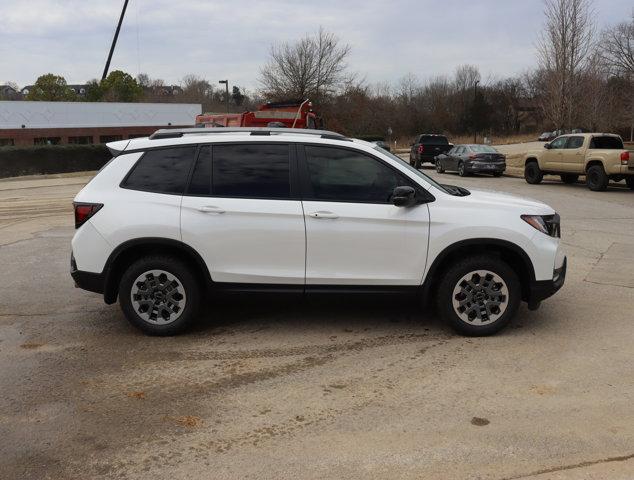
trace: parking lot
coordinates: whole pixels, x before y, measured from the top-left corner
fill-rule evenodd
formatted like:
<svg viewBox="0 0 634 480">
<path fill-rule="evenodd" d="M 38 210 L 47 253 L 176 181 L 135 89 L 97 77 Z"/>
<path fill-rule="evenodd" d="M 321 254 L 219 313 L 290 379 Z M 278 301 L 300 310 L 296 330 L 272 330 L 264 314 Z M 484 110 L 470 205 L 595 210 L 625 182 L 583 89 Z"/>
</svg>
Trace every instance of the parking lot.
<svg viewBox="0 0 634 480">
<path fill-rule="evenodd" d="M 149 479 L 222 478 L 356 478 L 548 479 L 596 478 L 631 479 L 634 466 L 634 193 L 622 185 L 601 193 L 589 192 L 584 184 L 568 185 L 550 181 L 534 186 L 517 177 L 459 177 L 453 174 L 438 175 L 427 165 L 425 172 L 445 183 L 496 190 L 537 198 L 553 206 L 562 216 L 562 239 L 568 254 L 568 278 L 562 290 L 533 313 L 522 306 L 516 321 L 499 335 L 487 338 L 459 338 L 437 320 L 432 309 L 422 310 L 415 301 L 398 297 L 312 298 L 236 296 L 210 299 L 208 314 L 193 331 L 179 337 L 150 338 L 128 325 L 117 305 L 106 306 L 99 295 L 74 288 L 68 270 L 73 225 L 71 200 L 89 176 L 0 181 L 0 262 L 4 278 L 0 300 L 0 477 L 10 479 L 145 478 Z"/>
</svg>

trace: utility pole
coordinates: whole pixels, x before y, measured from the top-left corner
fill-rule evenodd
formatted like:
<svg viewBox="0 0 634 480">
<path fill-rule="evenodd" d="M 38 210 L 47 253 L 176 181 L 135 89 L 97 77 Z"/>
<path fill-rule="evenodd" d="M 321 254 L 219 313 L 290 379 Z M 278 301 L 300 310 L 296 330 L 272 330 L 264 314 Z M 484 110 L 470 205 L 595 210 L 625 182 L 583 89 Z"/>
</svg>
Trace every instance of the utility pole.
<svg viewBox="0 0 634 480">
<path fill-rule="evenodd" d="M 474 94 L 473 113 L 473 117 L 474 139 L 474 144 L 477 143 L 477 124 L 476 126 L 477 118 L 476 112 L 477 96 L 477 87 L 480 82 L 479 80 L 475 80 L 474 87 Z"/>
<path fill-rule="evenodd" d="M 128 4 L 128 0 L 124 0 L 124 4 L 122 10 L 116 30 L 114 36 L 109 53 L 102 77 L 102 80 L 105 80 L 107 76 L 112 57 L 116 44 L 121 27 Z"/>
<path fill-rule="evenodd" d="M 224 80 L 220 80 L 219 83 L 220 84 L 225 84 L 226 93 L 225 97 L 226 109 L 226 113 L 229 113 L 229 94 L 228 83 L 228 79 Z"/>
</svg>

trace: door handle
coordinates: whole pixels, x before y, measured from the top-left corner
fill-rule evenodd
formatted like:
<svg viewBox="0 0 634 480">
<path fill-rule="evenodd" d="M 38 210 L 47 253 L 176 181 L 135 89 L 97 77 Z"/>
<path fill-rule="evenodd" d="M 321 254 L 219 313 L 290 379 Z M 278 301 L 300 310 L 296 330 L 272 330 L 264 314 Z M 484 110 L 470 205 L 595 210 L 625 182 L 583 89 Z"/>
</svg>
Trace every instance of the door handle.
<svg viewBox="0 0 634 480">
<path fill-rule="evenodd" d="M 336 219 L 339 217 L 336 214 L 328 211 L 319 211 L 315 212 L 309 213 L 309 217 L 310 216 L 317 219 Z"/>
<path fill-rule="evenodd" d="M 198 208 L 199 211 L 205 213 L 211 213 L 220 214 L 225 213 L 225 210 L 215 206 L 202 206 Z"/>
</svg>

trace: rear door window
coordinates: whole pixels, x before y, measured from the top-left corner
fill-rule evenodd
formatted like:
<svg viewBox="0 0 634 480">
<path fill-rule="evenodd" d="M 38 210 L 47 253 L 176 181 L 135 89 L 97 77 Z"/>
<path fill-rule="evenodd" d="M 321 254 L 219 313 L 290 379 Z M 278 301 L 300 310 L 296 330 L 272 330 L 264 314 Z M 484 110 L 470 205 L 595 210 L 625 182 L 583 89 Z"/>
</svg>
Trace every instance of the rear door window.
<svg viewBox="0 0 634 480">
<path fill-rule="evenodd" d="M 575 149 L 580 148 L 583 146 L 584 138 L 585 137 L 579 136 L 568 137 L 568 141 L 565 148 L 568 149 Z"/>
<path fill-rule="evenodd" d="M 290 160 L 289 146 L 285 144 L 247 144 L 232 144 L 226 145 L 218 144 L 213 146 L 212 175 L 212 195 L 219 197 L 257 198 L 266 199 L 286 199 L 291 197 L 290 182 Z"/>
<path fill-rule="evenodd" d="M 211 193 L 212 161 L 211 152 L 211 146 L 208 145 L 201 147 L 199 155 L 191 177 L 190 183 L 187 190 L 187 194 L 192 195 L 199 195 L 203 196 L 212 194 Z"/>
<path fill-rule="evenodd" d="M 159 193 L 174 194 L 183 194 L 196 151 L 196 146 L 188 146 L 153 150 L 147 151 L 137 163 L 122 184 L 123 188 Z"/>
</svg>

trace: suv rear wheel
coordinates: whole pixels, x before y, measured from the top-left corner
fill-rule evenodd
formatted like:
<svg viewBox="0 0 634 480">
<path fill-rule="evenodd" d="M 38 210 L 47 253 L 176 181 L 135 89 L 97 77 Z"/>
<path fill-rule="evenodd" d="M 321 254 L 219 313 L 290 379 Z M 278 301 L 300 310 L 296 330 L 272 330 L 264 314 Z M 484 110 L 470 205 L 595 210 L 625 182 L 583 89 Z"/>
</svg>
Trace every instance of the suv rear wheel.
<svg viewBox="0 0 634 480">
<path fill-rule="evenodd" d="M 484 336 L 493 334 L 505 327 L 514 316 L 519 306 L 521 298 L 521 286 L 518 276 L 508 264 L 497 257 L 486 255 L 465 258 L 451 266 L 440 281 L 437 300 L 438 309 L 443 319 L 461 334 L 469 336 Z"/>
<path fill-rule="evenodd" d="M 530 184 L 540 184 L 543 178 L 543 173 L 539 167 L 538 163 L 534 160 L 529 162 L 525 166 L 525 170 L 524 174 L 525 176 L 525 180 Z"/>
<path fill-rule="evenodd" d="M 593 191 L 603 191 L 607 189 L 609 178 L 605 172 L 602 165 L 592 165 L 587 171 L 586 180 L 588 188 Z"/>
<path fill-rule="evenodd" d="M 132 264 L 125 272 L 122 277 L 119 288 L 119 297 L 122 310 L 129 322 L 147 334 L 163 336 L 176 334 L 181 332 L 193 322 L 197 313 L 201 295 L 199 284 L 187 265 L 178 258 L 167 256 L 149 256 L 140 259 Z"/>
<path fill-rule="evenodd" d="M 626 176 L 625 181 L 630 190 L 634 190 L 634 176 L 630 175 L 631 176 Z"/>
</svg>

